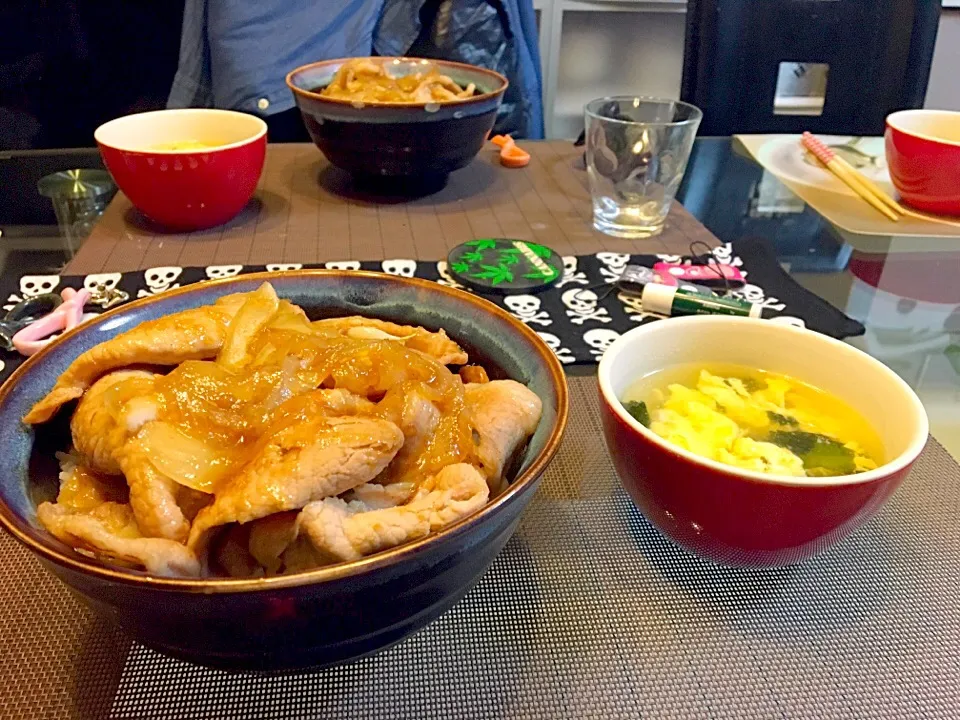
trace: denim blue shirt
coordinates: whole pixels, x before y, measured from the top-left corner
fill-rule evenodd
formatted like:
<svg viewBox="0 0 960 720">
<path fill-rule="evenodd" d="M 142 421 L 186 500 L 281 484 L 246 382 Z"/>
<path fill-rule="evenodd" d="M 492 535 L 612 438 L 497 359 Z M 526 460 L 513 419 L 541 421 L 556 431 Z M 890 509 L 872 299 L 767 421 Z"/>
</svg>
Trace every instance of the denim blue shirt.
<svg viewBox="0 0 960 720">
<path fill-rule="evenodd" d="M 216 107 L 236 109 L 268 116 L 294 107 L 293 97 L 284 80 L 287 73 L 300 65 L 325 59 L 372 55 L 403 55 L 420 34 L 419 12 L 424 0 L 186 0 L 178 68 L 168 100 L 168 107 Z M 483 28 L 483 14 L 500 24 L 495 6 L 506 16 L 506 33 L 514 61 L 507 72 L 511 85 L 498 122 L 498 130 L 516 132 L 520 137 L 543 137 L 542 87 L 536 30 L 531 0 L 458 0 L 454 4 L 452 34 L 464 31 L 466 40 L 450 50 L 451 58 L 492 67 L 504 56 L 503 48 L 492 47 L 496 34 Z"/>
<path fill-rule="evenodd" d="M 293 96 L 283 81 L 287 73 L 300 65 L 322 59 L 369 55 L 373 42 L 373 34 L 384 0 L 225 0 L 187 0 L 185 5 L 179 64 L 168 101 L 168 107 L 215 107 L 235 109 L 266 115 L 284 111 L 294 106 Z"/>
</svg>

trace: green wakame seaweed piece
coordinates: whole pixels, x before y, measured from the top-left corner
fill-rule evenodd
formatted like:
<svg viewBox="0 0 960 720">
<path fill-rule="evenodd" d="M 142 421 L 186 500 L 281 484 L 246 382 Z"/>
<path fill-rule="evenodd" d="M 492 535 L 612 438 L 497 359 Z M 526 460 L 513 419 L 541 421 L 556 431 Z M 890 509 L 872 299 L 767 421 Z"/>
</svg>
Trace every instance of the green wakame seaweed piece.
<svg viewBox="0 0 960 720">
<path fill-rule="evenodd" d="M 838 441 L 825 435 L 797 430 L 775 431 L 769 434 L 768 441 L 789 450 L 801 458 L 805 468 L 810 476 L 828 476 L 853 474 L 856 470 L 855 452 Z"/>
<path fill-rule="evenodd" d="M 623 403 L 624 407 L 631 416 L 647 428 L 650 424 L 650 418 L 648 409 L 645 402 L 639 401 L 630 401 Z"/>
</svg>

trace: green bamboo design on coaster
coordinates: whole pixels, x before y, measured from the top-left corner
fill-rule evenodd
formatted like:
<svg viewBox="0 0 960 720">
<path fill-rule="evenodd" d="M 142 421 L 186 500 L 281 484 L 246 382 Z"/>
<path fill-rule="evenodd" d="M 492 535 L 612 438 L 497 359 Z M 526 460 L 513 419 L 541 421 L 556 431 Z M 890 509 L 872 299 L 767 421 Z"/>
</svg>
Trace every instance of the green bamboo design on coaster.
<svg viewBox="0 0 960 720">
<path fill-rule="evenodd" d="M 508 282 L 513 282 L 513 275 L 507 266 L 502 263 L 496 266 L 486 265 L 480 264 L 481 271 L 469 274 L 473 278 L 490 280 L 492 285 L 495 286 L 505 281 Z"/>
<path fill-rule="evenodd" d="M 511 248 L 499 251 L 499 259 L 502 265 L 503 264 L 511 266 L 521 262 L 521 255 L 519 250 L 515 248 Z"/>
<path fill-rule="evenodd" d="M 469 241 L 463 244 L 476 248 L 476 250 L 481 251 L 489 249 L 497 249 L 497 241 L 493 239 L 477 239 L 479 240 Z"/>
<path fill-rule="evenodd" d="M 559 279 L 562 273 L 562 260 L 555 251 L 541 244 L 529 241 L 506 239 L 481 238 L 464 243 L 451 251 L 448 257 L 450 271 L 462 281 L 477 288 L 508 292 L 512 290 L 523 291 L 540 289 Z"/>
</svg>

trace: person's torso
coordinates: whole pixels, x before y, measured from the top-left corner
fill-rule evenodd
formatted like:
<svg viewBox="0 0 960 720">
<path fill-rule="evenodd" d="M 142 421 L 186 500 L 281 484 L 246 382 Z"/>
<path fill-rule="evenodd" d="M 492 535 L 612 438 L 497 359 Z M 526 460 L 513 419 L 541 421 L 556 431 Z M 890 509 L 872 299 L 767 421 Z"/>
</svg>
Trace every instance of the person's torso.
<svg viewBox="0 0 960 720">
<path fill-rule="evenodd" d="M 374 32 L 384 0 L 256 0 L 208 0 L 206 20 L 210 51 L 210 69 L 214 104 L 218 107 L 227 107 L 262 113 L 280 111 L 293 106 L 292 97 L 284 82 L 286 74 L 300 65 L 321 59 L 370 55 Z"/>
</svg>

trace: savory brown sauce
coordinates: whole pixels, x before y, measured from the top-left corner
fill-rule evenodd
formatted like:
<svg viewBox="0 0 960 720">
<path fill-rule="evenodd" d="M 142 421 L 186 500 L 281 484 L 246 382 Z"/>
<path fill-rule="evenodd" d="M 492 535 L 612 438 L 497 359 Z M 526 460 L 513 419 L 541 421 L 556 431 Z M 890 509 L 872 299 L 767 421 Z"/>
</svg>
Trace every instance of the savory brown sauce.
<svg viewBox="0 0 960 720">
<path fill-rule="evenodd" d="M 421 71 L 404 74 L 392 74 L 390 66 L 368 59 L 357 59 L 344 63 L 328 85 L 312 90 L 326 97 L 363 103 L 440 103 L 466 99 L 476 94 L 476 87 L 472 82 L 464 88 L 446 75 L 440 73 L 436 67 L 426 63 Z"/>
</svg>

